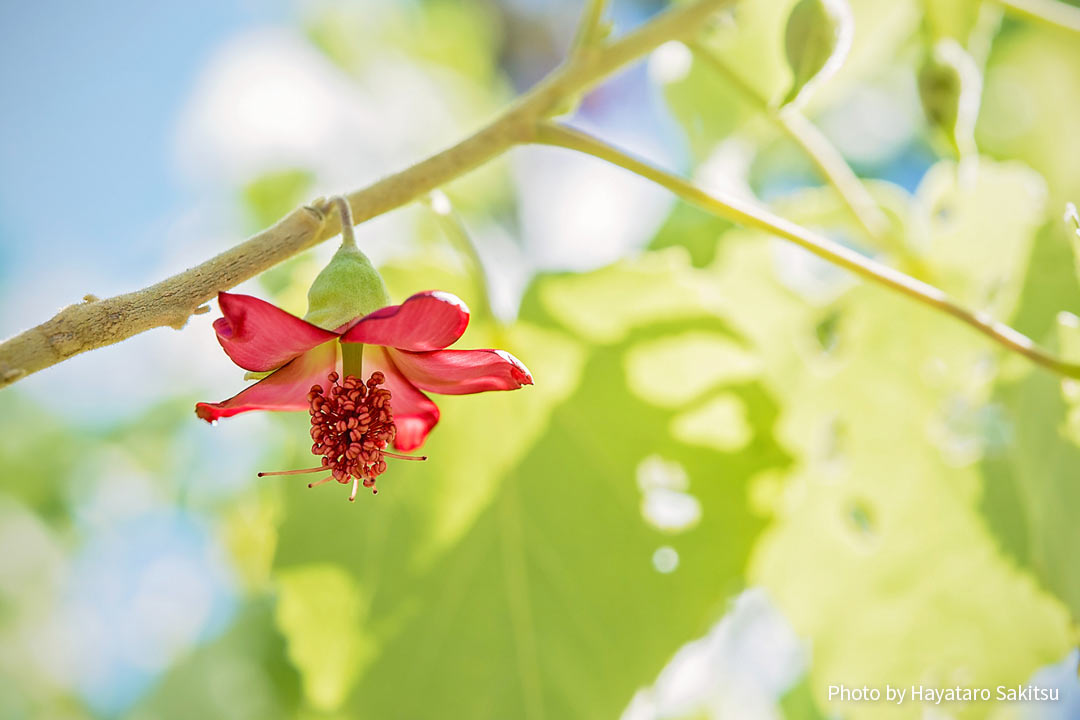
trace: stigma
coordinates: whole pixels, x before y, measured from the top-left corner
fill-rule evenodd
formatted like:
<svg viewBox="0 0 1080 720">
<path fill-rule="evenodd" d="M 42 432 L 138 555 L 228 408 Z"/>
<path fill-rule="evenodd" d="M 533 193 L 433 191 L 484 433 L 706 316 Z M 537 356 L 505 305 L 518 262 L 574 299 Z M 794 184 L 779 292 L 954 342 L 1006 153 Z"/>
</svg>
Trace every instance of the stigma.
<svg viewBox="0 0 1080 720">
<path fill-rule="evenodd" d="M 342 379 L 337 372 L 330 372 L 326 390 L 320 385 L 312 386 L 307 396 L 311 421 L 312 454 L 321 457 L 321 466 L 307 469 L 275 472 L 260 472 L 259 476 L 302 474 L 329 471 L 329 475 L 308 484 L 310 488 L 336 480 L 339 484 L 352 484 L 349 502 L 354 501 L 361 484 L 377 493 L 376 478 L 387 470 L 386 458 L 409 460 L 427 460 L 422 456 L 405 456 L 386 450 L 396 436 L 389 388 L 379 387 L 386 381 L 383 373 L 375 371 L 366 382 L 349 374 Z"/>
</svg>

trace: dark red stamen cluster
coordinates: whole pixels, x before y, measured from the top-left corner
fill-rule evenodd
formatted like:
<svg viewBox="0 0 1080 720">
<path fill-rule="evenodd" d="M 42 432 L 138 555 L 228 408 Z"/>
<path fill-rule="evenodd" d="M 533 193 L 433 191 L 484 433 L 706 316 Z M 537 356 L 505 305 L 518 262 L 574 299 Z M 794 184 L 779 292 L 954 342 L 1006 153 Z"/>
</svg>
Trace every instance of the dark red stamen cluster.
<svg viewBox="0 0 1080 720">
<path fill-rule="evenodd" d="M 312 447 L 312 453 L 322 458 L 318 467 L 293 470 L 258 473 L 259 477 L 306 474 L 330 471 L 331 475 L 308 484 L 309 488 L 335 480 L 342 484 L 353 483 L 349 500 L 354 501 L 361 482 L 375 493 L 375 478 L 387 469 L 385 457 L 423 462 L 428 457 L 403 455 L 386 449 L 396 436 L 389 389 L 377 387 L 386 381 L 382 372 L 374 372 L 366 383 L 350 375 L 340 382 L 338 372 L 328 374 L 330 389 L 326 393 L 320 385 L 313 386 L 307 397 L 310 406 Z"/>
<path fill-rule="evenodd" d="M 382 453 L 395 438 L 396 431 L 391 408 L 391 395 L 390 390 L 378 387 L 386 381 L 382 372 L 374 372 L 365 384 L 362 380 L 350 375 L 339 382 L 339 373 L 331 372 L 328 377 L 330 384 L 328 393 L 319 385 L 313 386 L 307 396 L 310 404 L 312 448 L 313 454 L 322 456 L 322 467 L 332 472 L 332 478 L 343 484 L 353 483 L 353 493 L 349 500 L 355 499 L 358 481 L 376 493 L 375 479 L 388 468 Z"/>
</svg>

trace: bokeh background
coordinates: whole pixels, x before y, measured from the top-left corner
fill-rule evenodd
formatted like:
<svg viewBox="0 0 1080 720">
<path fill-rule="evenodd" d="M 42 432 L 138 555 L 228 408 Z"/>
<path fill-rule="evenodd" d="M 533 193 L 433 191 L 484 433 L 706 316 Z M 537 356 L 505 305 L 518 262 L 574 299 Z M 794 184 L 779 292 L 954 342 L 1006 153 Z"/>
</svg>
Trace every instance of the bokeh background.
<svg viewBox="0 0 1080 720">
<path fill-rule="evenodd" d="M 212 338 L 213 313 L 69 360 L 0 392 L 0 718 L 30 718 L 1061 718 L 1080 718 L 1076 619 L 1080 618 L 1080 391 L 953 323 L 763 235 L 706 215 L 632 175 L 560 149 L 522 148 L 443 189 L 484 263 L 480 270 L 461 251 L 454 225 L 418 203 L 358 227 L 359 244 L 380 264 L 395 298 L 433 287 L 458 293 L 474 310 L 463 346 L 507 347 L 531 367 L 537 385 L 515 393 L 441 399 L 443 419 L 425 446 L 430 462 L 392 465 L 377 495 L 349 504 L 338 486 L 308 490 L 298 478 L 256 478 L 255 472 L 307 466 L 306 417 L 245 414 L 211 427 L 194 418 L 193 403 L 231 396 L 244 382 Z M 573 0 L 257 2 L 253 0 L 43 2 L 0 5 L 0 336 L 12 335 L 90 293 L 103 297 L 144 286 L 223 250 L 312 197 L 360 187 L 466 135 L 561 60 L 580 10 Z M 570 121 L 711 188 L 761 200 L 781 214 L 931 281 L 1055 348 L 1058 312 L 1080 312 L 1080 298 L 1062 210 L 1080 197 L 1080 42 L 1074 34 L 1011 18 L 988 3 L 852 0 L 857 36 L 848 62 L 805 110 L 864 179 L 889 218 L 888 244 L 866 239 L 802 153 L 748 95 L 681 45 L 667 45 L 586 97 Z M 984 71 L 977 171 L 963 174 L 923 118 L 914 78 L 929 32 L 963 35 Z M 781 97 L 790 81 L 780 44 L 790 0 L 754 0 L 711 30 L 711 50 L 763 97 Z M 1032 682 L 1061 691 L 1058 703 L 919 706 L 829 702 L 828 685 L 1013 686 Z M 302 315 L 307 285 L 334 248 L 330 242 L 240 287 Z M 612 13 L 619 33 L 649 19 L 661 3 L 617 0 Z"/>
</svg>

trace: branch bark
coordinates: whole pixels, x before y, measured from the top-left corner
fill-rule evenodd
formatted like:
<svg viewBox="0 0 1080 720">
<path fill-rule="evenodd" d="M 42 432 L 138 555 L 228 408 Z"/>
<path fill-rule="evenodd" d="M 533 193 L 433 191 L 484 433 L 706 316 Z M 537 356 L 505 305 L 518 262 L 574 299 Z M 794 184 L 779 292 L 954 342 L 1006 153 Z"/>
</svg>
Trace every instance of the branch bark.
<svg viewBox="0 0 1080 720">
<path fill-rule="evenodd" d="M 249 279 L 296 254 L 338 234 L 341 228 L 337 213 L 327 215 L 325 203 L 299 209 L 243 243 L 203 263 L 139 291 L 101 300 L 87 296 L 87 301 L 65 308 L 51 319 L 0 343 L 0 388 L 84 352 L 112 344 L 156 327 L 182 328 L 189 317 L 220 292 Z M 346 195 L 357 224 L 406 204 L 468 172 L 520 143 L 530 142 L 538 122 L 628 64 L 667 41 L 688 37 L 713 14 L 735 0 L 700 0 L 670 9 L 622 38 L 587 53 L 575 54 L 484 128 L 459 143 L 373 185 Z M 593 2 L 586 5 L 589 14 L 604 4 Z"/>
</svg>

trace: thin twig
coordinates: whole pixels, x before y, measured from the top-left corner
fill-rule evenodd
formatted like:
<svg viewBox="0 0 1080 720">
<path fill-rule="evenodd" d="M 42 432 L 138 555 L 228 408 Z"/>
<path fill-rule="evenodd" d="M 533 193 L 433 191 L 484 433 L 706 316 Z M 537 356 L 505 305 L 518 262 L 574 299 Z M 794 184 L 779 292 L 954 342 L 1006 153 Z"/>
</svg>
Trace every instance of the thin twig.
<svg viewBox="0 0 1080 720">
<path fill-rule="evenodd" d="M 480 286 L 479 290 L 484 316 L 492 320 L 496 319 L 491 298 L 491 285 L 487 271 L 475 243 L 460 217 L 454 210 L 449 198 L 439 189 L 426 196 L 424 203 L 432 212 L 440 228 L 457 250 L 466 257 Z"/>
<path fill-rule="evenodd" d="M 102 300 L 89 301 L 64 308 L 53 318 L 0 343 L 0 388 L 88 350 L 110 345 L 152 328 L 168 326 L 180 329 L 188 317 L 222 290 L 226 290 L 339 233 L 341 225 L 336 213 L 327 215 L 325 206 L 300 208 L 270 228 L 214 258 L 142 290 Z M 665 42 L 691 35 L 714 13 L 735 0 L 698 0 L 670 9 L 626 35 L 591 52 L 572 57 L 514 103 L 488 125 L 461 142 L 371 186 L 345 195 L 358 224 L 408 203 L 466 173 L 520 143 L 530 141 L 538 120 L 550 114 L 566 100 L 587 90 L 627 64 L 643 56 Z"/>
<path fill-rule="evenodd" d="M 765 210 L 734 198 L 708 193 L 685 180 L 654 166 L 579 130 L 545 121 L 537 130 L 535 142 L 565 148 L 588 154 L 623 168 L 663 186 L 681 198 L 723 218 L 789 240 L 815 255 L 871 281 L 891 289 L 932 308 L 946 313 L 975 329 L 1006 348 L 1022 355 L 1039 365 L 1069 377 L 1080 378 L 1080 364 L 1069 363 L 1037 346 L 1032 340 L 1011 327 L 994 319 L 985 313 L 970 310 L 958 304 L 940 289 L 893 269 Z"/>
<path fill-rule="evenodd" d="M 580 18 L 578 26 L 573 39 L 570 51 L 571 58 L 587 53 L 597 47 L 603 27 L 604 17 L 609 0 L 585 0 L 585 6 Z"/>
</svg>

